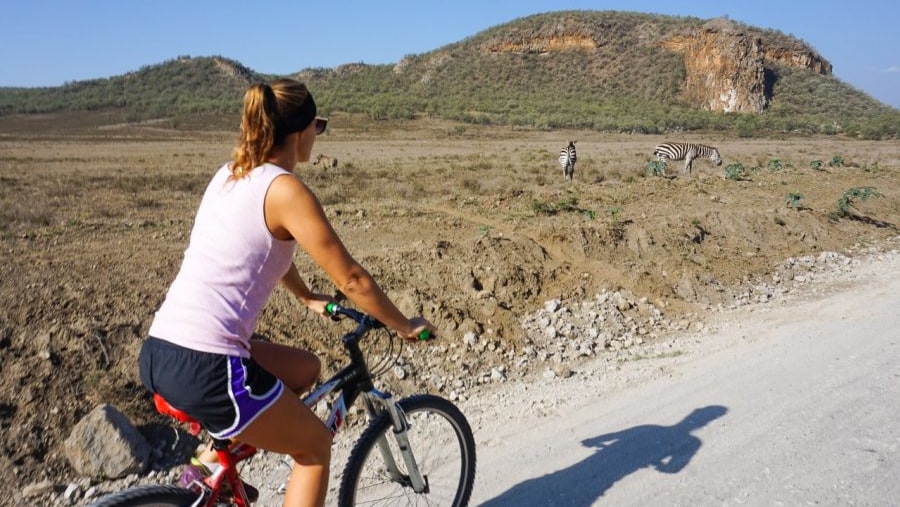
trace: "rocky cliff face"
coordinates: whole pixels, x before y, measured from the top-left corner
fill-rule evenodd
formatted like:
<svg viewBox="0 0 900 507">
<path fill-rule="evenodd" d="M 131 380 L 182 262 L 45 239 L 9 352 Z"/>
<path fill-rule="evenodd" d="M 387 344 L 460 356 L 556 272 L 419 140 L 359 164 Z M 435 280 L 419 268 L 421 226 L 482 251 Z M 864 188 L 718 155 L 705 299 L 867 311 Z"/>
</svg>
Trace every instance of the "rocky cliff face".
<svg viewBox="0 0 900 507">
<path fill-rule="evenodd" d="M 821 74 L 830 74 L 832 67 L 829 63 L 808 47 L 786 37 L 768 37 L 764 39 L 759 32 L 743 29 L 729 21 L 720 19 L 711 21 L 694 31 L 673 36 L 663 41 L 662 46 L 684 55 L 686 75 L 683 91 L 684 98 L 690 103 L 707 110 L 731 112 L 760 113 L 764 110 L 769 99 L 766 94 L 765 65 L 767 61 L 789 66 L 807 68 Z"/>
<path fill-rule="evenodd" d="M 832 74 L 832 65 L 821 57 L 807 48 L 788 47 L 780 46 L 768 46 L 765 51 L 765 60 L 775 62 L 788 66 L 804 68 L 809 69 L 819 74 L 828 75 Z"/>
<path fill-rule="evenodd" d="M 709 110 L 732 112 L 762 112 L 766 104 L 765 90 L 764 51 L 760 40 L 743 32 L 725 31 L 714 28 L 705 27 L 692 33 L 675 36 L 663 42 L 662 46 L 684 55 L 686 75 L 683 91 L 684 98 L 690 103 Z"/>
</svg>

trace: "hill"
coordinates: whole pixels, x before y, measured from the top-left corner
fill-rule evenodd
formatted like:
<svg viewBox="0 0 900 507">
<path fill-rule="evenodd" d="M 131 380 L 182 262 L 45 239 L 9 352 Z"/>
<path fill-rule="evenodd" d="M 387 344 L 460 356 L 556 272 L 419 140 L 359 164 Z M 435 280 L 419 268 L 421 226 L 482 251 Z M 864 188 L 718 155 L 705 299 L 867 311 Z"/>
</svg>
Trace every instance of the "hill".
<svg viewBox="0 0 900 507">
<path fill-rule="evenodd" d="M 760 132 L 844 133 L 871 139 L 900 136 L 900 113 L 832 76 L 830 63 L 804 42 L 774 30 L 756 28 L 723 19 L 711 20 L 611 11 L 566 11 L 534 15 L 493 27 L 461 41 L 418 55 L 410 55 L 393 65 L 346 64 L 335 68 L 305 69 L 291 75 L 307 82 L 314 89 L 321 108 L 327 112 L 363 113 L 374 119 L 408 119 L 423 115 L 481 124 L 510 125 L 544 129 L 581 128 L 604 131 L 657 133 L 688 130 L 729 129 L 745 137 Z M 182 128 L 205 128 L 232 121 L 240 106 L 241 93 L 249 82 L 277 77 L 258 73 L 227 57 L 181 57 L 116 77 L 68 83 L 61 87 L 30 89 L 0 89 L 0 123 L 9 122 L 11 116 L 85 111 L 114 122 L 167 118 Z M 722 63 L 712 67 L 702 64 L 710 58 Z"/>
</svg>

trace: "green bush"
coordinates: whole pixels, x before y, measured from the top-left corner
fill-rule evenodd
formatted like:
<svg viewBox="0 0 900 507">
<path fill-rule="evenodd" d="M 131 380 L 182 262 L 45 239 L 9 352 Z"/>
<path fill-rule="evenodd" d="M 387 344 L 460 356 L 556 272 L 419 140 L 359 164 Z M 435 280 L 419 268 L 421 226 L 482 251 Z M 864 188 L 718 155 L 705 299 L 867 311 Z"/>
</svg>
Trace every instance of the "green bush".
<svg viewBox="0 0 900 507">
<path fill-rule="evenodd" d="M 667 166 L 665 161 L 657 159 L 648 161 L 646 165 L 646 172 L 647 176 L 664 176 L 666 173 Z"/>
<path fill-rule="evenodd" d="M 800 209 L 804 208 L 801 202 L 804 197 L 803 193 L 797 192 L 791 192 L 785 195 L 785 202 L 787 206 L 796 209 Z"/>
<path fill-rule="evenodd" d="M 850 216 L 852 210 L 855 206 L 856 201 L 862 201 L 872 197 L 878 198 L 883 196 L 873 187 L 867 186 L 865 187 L 858 187 L 847 189 L 837 202 L 835 216 L 842 218 Z"/>
<path fill-rule="evenodd" d="M 746 171 L 742 163 L 738 162 L 730 164 L 726 166 L 724 170 L 725 178 L 728 179 L 737 181 L 742 180 L 746 178 Z"/>
</svg>

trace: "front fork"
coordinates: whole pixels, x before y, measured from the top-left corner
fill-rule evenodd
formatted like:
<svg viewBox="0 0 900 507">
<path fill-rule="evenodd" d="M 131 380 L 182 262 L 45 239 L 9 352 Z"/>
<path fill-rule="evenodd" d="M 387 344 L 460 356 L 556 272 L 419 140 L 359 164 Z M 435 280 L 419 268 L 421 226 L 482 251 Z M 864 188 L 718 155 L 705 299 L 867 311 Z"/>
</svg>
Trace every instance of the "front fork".
<svg viewBox="0 0 900 507">
<path fill-rule="evenodd" d="M 390 448 L 386 435 L 379 438 L 377 444 L 391 479 L 397 482 L 410 485 L 416 493 L 428 493 L 427 479 L 423 476 L 418 466 L 408 438 L 409 423 L 403 410 L 393 399 L 391 395 L 374 389 L 370 392 L 364 394 L 365 404 L 369 416 L 373 417 L 383 411 L 387 413 L 391 419 L 393 430 L 393 434 L 409 475 L 405 477 L 399 469 Z"/>
</svg>

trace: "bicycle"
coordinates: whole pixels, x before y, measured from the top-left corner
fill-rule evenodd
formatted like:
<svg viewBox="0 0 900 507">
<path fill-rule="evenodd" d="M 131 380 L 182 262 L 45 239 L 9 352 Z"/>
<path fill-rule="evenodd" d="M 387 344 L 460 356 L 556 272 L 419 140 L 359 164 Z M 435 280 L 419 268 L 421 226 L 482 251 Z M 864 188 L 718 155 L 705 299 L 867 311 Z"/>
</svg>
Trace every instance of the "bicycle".
<svg viewBox="0 0 900 507">
<path fill-rule="evenodd" d="M 393 354 L 393 344 L 380 367 L 371 370 L 359 343 L 370 330 L 383 329 L 392 344 L 394 338 L 381 322 L 361 312 L 329 302 L 326 309 L 332 319 L 349 318 L 357 322 L 356 329 L 343 335 L 341 340 L 349 358 L 349 363 L 302 399 L 311 409 L 322 400 L 334 399 L 324 424 L 335 435 L 346 420 L 348 408 L 361 399 L 369 420 L 350 453 L 341 477 L 338 495 L 338 506 L 369 505 L 395 505 L 399 503 L 456 506 L 467 506 L 474 484 L 476 457 L 473 433 L 464 415 L 452 402 L 434 395 L 421 394 L 394 401 L 392 395 L 375 388 L 373 379 L 392 365 L 399 352 Z M 133 487 L 104 497 L 88 507 L 208 506 L 230 505 L 249 507 L 250 503 L 238 474 L 237 464 L 255 455 L 258 450 L 246 444 L 212 439 L 221 465 L 214 473 L 187 489 L 172 485 L 150 485 Z M 202 429 L 196 420 L 172 407 L 156 394 L 153 399 L 158 411 L 189 425 L 189 431 L 196 436 Z M 426 331 L 418 339 L 430 339 Z"/>
</svg>

